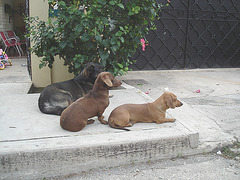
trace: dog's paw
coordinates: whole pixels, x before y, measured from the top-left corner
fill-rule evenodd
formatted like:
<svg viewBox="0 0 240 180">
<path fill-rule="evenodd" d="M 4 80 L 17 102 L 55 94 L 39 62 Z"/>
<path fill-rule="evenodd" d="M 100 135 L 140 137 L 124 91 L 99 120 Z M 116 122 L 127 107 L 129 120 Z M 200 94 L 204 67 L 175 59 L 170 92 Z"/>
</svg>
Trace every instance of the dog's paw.
<svg viewBox="0 0 240 180">
<path fill-rule="evenodd" d="M 175 122 L 177 120 L 175 119 L 171 119 L 173 118 L 169 119 L 165 119 L 165 122 Z"/>
<path fill-rule="evenodd" d="M 87 124 L 93 124 L 95 121 L 96 120 L 90 119 L 87 121 Z"/>
<path fill-rule="evenodd" d="M 108 123 L 108 121 L 103 120 L 99 122 L 102 122 L 100 123 L 107 125 Z"/>
</svg>

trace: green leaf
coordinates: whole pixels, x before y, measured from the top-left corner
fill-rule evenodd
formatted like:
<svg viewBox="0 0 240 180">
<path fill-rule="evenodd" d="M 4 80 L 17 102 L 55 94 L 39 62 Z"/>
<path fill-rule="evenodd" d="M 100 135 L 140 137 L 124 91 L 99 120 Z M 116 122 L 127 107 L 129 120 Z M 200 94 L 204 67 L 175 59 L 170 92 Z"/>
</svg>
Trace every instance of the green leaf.
<svg viewBox="0 0 240 180">
<path fill-rule="evenodd" d="M 96 35 L 95 38 L 97 42 L 101 42 L 102 40 L 102 36 L 100 35 Z"/>
<path fill-rule="evenodd" d="M 106 65 L 106 61 L 107 63 L 106 59 L 101 59 L 101 61 L 100 62 L 103 67 L 107 66 Z"/>
<path fill-rule="evenodd" d="M 121 31 L 125 32 L 125 29 L 121 26 L 119 27 Z"/>
<path fill-rule="evenodd" d="M 134 15 L 134 11 L 130 11 L 128 14 L 129 16 Z"/>
<path fill-rule="evenodd" d="M 123 65 L 119 63 L 117 63 L 120 68 L 122 69 L 123 67 Z"/>
<path fill-rule="evenodd" d="M 109 22 L 108 18 L 104 17 L 101 17 L 101 22 L 102 20 L 103 24 L 108 24 Z"/>
<path fill-rule="evenodd" d="M 109 4 L 113 6 L 114 4 L 115 6 L 115 2 L 114 1 L 110 1 Z"/>
<path fill-rule="evenodd" d="M 145 18 L 143 23 L 144 25 L 148 25 L 148 22 Z"/>
<path fill-rule="evenodd" d="M 111 48 L 114 54 L 118 49 L 118 46 L 117 45 L 113 45 L 112 47 L 111 45 Z"/>
<path fill-rule="evenodd" d="M 65 2 L 64 1 L 60 1 L 59 0 L 58 5 L 65 6 L 66 6 Z"/>
<path fill-rule="evenodd" d="M 88 27 L 89 25 L 89 21 L 85 20 L 83 22 L 82 20 L 82 24 L 84 27 Z"/>
<path fill-rule="evenodd" d="M 83 26 L 80 24 L 79 24 L 73 29 L 78 33 L 82 32 Z"/>
<path fill-rule="evenodd" d="M 117 38 L 115 37 L 113 37 L 110 41 L 111 44 L 113 45 L 117 43 Z"/>
<path fill-rule="evenodd" d="M 118 5 L 120 8 L 124 9 L 124 8 L 123 4 L 119 3 Z"/>
<path fill-rule="evenodd" d="M 136 9 L 134 10 L 139 12 L 140 10 L 140 6 L 136 6 L 135 8 Z"/>
<path fill-rule="evenodd" d="M 107 2 L 105 1 L 107 0 L 98 0 L 98 3 L 104 6 Z"/>
<path fill-rule="evenodd" d="M 39 69 L 42 69 L 45 65 L 46 64 L 40 63 L 39 65 Z"/>
<path fill-rule="evenodd" d="M 125 41 L 123 37 L 119 37 L 119 38 L 123 44 Z"/>
<path fill-rule="evenodd" d="M 61 41 L 59 44 L 59 46 L 63 49 L 66 47 L 67 43 L 66 41 Z"/>
<path fill-rule="evenodd" d="M 70 15 L 74 14 L 74 11 L 70 11 L 69 14 L 72 14 Z"/>
<path fill-rule="evenodd" d="M 74 65 L 75 68 L 77 69 L 81 67 L 81 65 L 77 60 Z"/>
<path fill-rule="evenodd" d="M 82 40 L 84 41 L 88 41 L 89 39 L 89 34 L 88 33 L 84 33 L 81 37 Z"/>
<path fill-rule="evenodd" d="M 108 39 L 104 39 L 102 42 L 102 45 L 105 47 L 109 47 L 110 43 Z"/>
<path fill-rule="evenodd" d="M 83 13 L 79 10 L 78 10 L 74 13 L 79 16 L 80 15 Z"/>
<path fill-rule="evenodd" d="M 101 32 L 104 28 L 104 25 L 103 24 L 99 24 L 98 27 Z"/>
<path fill-rule="evenodd" d="M 115 35 L 116 36 L 122 36 L 123 32 L 122 31 L 118 31 Z"/>
<path fill-rule="evenodd" d="M 98 51 L 100 56 L 102 60 L 106 60 L 109 56 L 108 52 L 104 51 L 100 49 Z"/>
</svg>

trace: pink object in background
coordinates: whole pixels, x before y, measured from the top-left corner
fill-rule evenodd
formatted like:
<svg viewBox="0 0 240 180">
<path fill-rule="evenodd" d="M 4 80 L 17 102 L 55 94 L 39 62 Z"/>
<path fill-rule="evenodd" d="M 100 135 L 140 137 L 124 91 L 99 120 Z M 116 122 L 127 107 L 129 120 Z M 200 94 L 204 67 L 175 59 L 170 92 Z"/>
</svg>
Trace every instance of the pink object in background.
<svg viewBox="0 0 240 180">
<path fill-rule="evenodd" d="M 8 60 L 9 59 L 6 53 L 5 55 L 5 59 Z"/>
<path fill-rule="evenodd" d="M 145 40 L 143 39 L 140 40 L 142 46 L 142 50 L 145 51 Z"/>
<path fill-rule="evenodd" d="M 196 90 L 198 91 L 194 91 L 194 93 L 200 93 L 200 89 Z"/>
</svg>

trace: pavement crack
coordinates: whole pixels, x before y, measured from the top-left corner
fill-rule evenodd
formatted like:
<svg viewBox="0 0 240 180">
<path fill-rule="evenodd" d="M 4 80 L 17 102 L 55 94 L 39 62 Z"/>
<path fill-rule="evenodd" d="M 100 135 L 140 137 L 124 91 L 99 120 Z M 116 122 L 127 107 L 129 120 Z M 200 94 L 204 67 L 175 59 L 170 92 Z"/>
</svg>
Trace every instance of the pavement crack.
<svg viewBox="0 0 240 180">
<path fill-rule="evenodd" d="M 0 141 L 0 143 L 7 142 L 12 142 L 27 141 L 34 141 L 38 140 L 51 139 L 57 138 L 70 137 L 70 135 L 65 135 L 67 136 L 61 136 L 47 137 L 33 138 L 20 139 L 8 140 Z"/>
<path fill-rule="evenodd" d="M 194 108 L 197 112 L 206 117 L 214 122 L 216 123 L 214 124 L 217 124 L 219 128 L 223 131 L 222 127 L 221 126 L 215 119 L 210 117 L 210 116 L 207 115 L 202 113 L 202 112 L 197 109 Z"/>
</svg>

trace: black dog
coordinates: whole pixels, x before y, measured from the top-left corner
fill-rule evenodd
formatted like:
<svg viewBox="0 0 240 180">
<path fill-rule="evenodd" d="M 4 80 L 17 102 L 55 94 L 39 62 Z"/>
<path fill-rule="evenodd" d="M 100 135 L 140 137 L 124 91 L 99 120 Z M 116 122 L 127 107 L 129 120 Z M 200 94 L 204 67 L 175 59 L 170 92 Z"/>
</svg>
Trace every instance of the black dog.
<svg viewBox="0 0 240 180">
<path fill-rule="evenodd" d="M 91 90 L 96 79 L 99 73 L 102 72 L 102 68 L 100 65 L 92 63 L 87 63 L 85 66 L 84 70 L 77 76 L 73 79 L 57 83 L 52 84 L 43 89 L 43 90 L 40 95 L 38 102 L 38 104 L 40 111 L 44 113 L 49 114 L 61 115 L 62 111 L 79 98 L 84 96 L 85 95 Z"/>
</svg>

